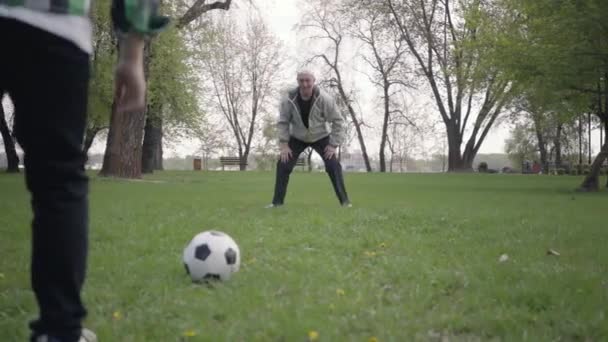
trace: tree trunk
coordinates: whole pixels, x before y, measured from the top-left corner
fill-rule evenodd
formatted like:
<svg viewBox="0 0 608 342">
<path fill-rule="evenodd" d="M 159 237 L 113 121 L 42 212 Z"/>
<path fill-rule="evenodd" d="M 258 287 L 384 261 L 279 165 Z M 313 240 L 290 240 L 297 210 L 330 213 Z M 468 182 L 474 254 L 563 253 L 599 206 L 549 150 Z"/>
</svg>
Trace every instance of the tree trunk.
<svg viewBox="0 0 608 342">
<path fill-rule="evenodd" d="M 385 84 L 383 91 L 384 99 L 384 117 L 383 122 L 381 139 L 379 151 L 379 164 L 380 172 L 386 172 L 386 167 L 385 150 L 386 142 L 388 135 L 387 133 L 388 129 L 388 123 L 390 114 L 389 101 L 389 89 Z M 391 167 L 392 170 L 392 164 Z"/>
<path fill-rule="evenodd" d="M 588 115 L 588 142 L 587 146 L 588 152 L 588 164 L 591 164 L 592 162 L 592 157 L 591 152 L 592 154 L 591 147 L 591 112 L 589 112 Z"/>
<path fill-rule="evenodd" d="M 467 164 L 466 166 L 462 157 L 460 146 L 461 146 L 461 138 L 458 127 L 457 127 L 452 124 L 446 124 L 447 131 L 448 135 L 448 172 L 452 172 L 471 171 L 474 157 L 472 158 L 468 157 Z"/>
<path fill-rule="evenodd" d="M 470 172 L 474 170 L 474 165 L 473 165 L 476 154 L 472 153 L 473 149 L 472 145 L 470 148 L 466 149 L 465 148 L 465 152 L 462 157 L 462 165 L 460 169 L 455 171 Z M 469 144 L 468 142 L 467 145 Z"/>
<path fill-rule="evenodd" d="M 367 172 L 372 172 L 372 168 L 369 159 L 363 135 L 361 129 L 361 124 L 358 120 L 354 111 L 351 105 L 348 97 L 344 91 L 341 84 L 339 82 L 338 88 L 340 95 L 343 101 L 346 105 L 356 130 L 359 143 L 361 149 L 362 157 L 363 157 Z M 336 69 L 336 71 L 337 75 L 339 75 Z"/>
<path fill-rule="evenodd" d="M 312 162 L 312 157 L 313 149 L 311 148 L 309 148 L 307 155 L 308 172 L 312 172 L 312 165 L 311 160 Z"/>
<path fill-rule="evenodd" d="M 142 150 L 142 173 L 151 173 L 155 170 L 163 170 L 163 152 L 162 148 L 163 128 L 163 121 L 157 107 L 149 106 L 144 130 L 144 134 Z"/>
<path fill-rule="evenodd" d="M 116 103 L 113 103 L 107 142 L 105 151 L 103 165 L 99 175 L 104 176 L 127 178 L 141 178 L 142 146 L 146 112 L 120 113 L 116 112 Z M 151 41 L 147 40 L 144 47 L 144 72 L 146 83 L 148 79 L 150 60 L 150 51 Z"/>
<path fill-rule="evenodd" d="M 357 120 L 355 116 L 354 111 L 350 105 L 349 103 L 348 107 L 351 112 L 351 119 L 354 119 L 353 120 L 357 134 L 357 136 L 366 168 L 366 172 L 372 172 L 373 170 L 370 163 L 369 158 L 364 140 L 364 139 L 360 125 L 361 125 Z"/>
<path fill-rule="evenodd" d="M 540 122 L 535 122 L 535 133 L 536 133 L 539 150 L 540 156 L 540 160 L 542 167 L 543 173 L 547 173 L 549 168 L 548 165 L 547 151 L 545 139 L 542 133 L 543 128 L 540 124 Z"/>
<path fill-rule="evenodd" d="M 119 113 L 115 111 L 116 106 L 113 103 L 110 125 L 102 169 L 99 174 L 102 176 L 109 176 L 125 178 L 141 178 L 141 163 L 143 132 L 145 117 L 144 113 Z"/>
<path fill-rule="evenodd" d="M 247 166 L 248 152 L 246 152 L 240 157 L 240 161 L 239 170 L 241 171 L 245 171 L 247 170 Z"/>
<path fill-rule="evenodd" d="M 6 120 L 4 110 L 2 104 L 0 103 L 0 130 L 4 144 L 6 154 L 7 162 L 7 167 L 6 171 L 10 173 L 19 173 L 19 158 L 16 151 L 15 142 L 12 136 Z M 0 92 L 0 102 L 2 97 L 2 92 Z"/>
<path fill-rule="evenodd" d="M 86 129 L 83 147 L 83 151 L 87 159 L 88 159 L 88 152 L 90 149 L 93 143 L 95 138 L 99 132 L 100 132 L 107 127 L 100 128 L 98 127 L 90 127 Z"/>
<path fill-rule="evenodd" d="M 583 191 L 587 192 L 599 190 L 599 176 L 602 165 L 605 159 L 608 158 L 608 143 L 604 143 L 599 154 L 596 157 L 591 166 L 590 171 L 578 189 L 578 191 Z"/>
<path fill-rule="evenodd" d="M 583 154 L 582 137 L 582 119 L 580 115 L 578 118 L 579 127 L 578 128 L 579 148 L 579 165 L 578 170 L 580 174 L 582 171 Z"/>
<path fill-rule="evenodd" d="M 557 126 L 557 130 L 554 142 L 555 150 L 555 164 L 556 168 L 560 168 L 562 164 L 562 157 L 561 142 L 561 138 L 563 126 L 560 122 Z"/>
</svg>

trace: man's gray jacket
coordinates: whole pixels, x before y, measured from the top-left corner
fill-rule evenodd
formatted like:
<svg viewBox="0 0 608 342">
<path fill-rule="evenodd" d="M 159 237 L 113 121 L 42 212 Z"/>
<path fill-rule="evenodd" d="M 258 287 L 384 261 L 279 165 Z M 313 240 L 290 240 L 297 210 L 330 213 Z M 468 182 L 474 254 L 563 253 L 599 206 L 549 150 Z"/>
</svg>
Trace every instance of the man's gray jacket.
<svg viewBox="0 0 608 342">
<path fill-rule="evenodd" d="M 331 138 L 329 144 L 337 147 L 343 143 L 345 134 L 345 121 L 340 113 L 332 96 L 321 90 L 315 86 L 313 90 L 312 103 L 309 116 L 309 122 L 308 129 L 304 124 L 297 104 L 298 88 L 293 89 L 287 92 L 281 100 L 279 111 L 278 129 L 279 139 L 280 142 L 288 142 L 291 136 L 299 140 L 310 143 L 317 141 L 328 136 Z"/>
</svg>

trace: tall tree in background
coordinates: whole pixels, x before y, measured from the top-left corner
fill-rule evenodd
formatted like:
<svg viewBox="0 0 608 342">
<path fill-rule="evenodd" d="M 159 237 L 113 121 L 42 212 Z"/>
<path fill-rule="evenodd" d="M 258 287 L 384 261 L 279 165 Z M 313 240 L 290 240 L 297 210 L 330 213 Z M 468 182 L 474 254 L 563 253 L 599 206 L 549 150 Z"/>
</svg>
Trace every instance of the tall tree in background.
<svg viewBox="0 0 608 342">
<path fill-rule="evenodd" d="M 276 94 L 277 83 L 285 58 L 285 54 L 281 42 L 270 32 L 266 23 L 251 9 L 248 20 L 245 27 L 241 27 L 232 19 L 218 22 L 214 28 L 211 42 L 202 50 L 200 59 L 205 71 L 205 76 L 209 81 L 210 93 L 214 95 L 211 100 L 228 125 L 233 137 L 234 146 L 241 161 L 240 170 L 246 170 L 247 160 L 251 151 L 253 139 L 257 132 L 259 118 L 266 110 L 267 101 Z"/>
<path fill-rule="evenodd" d="M 323 47 L 322 52 L 314 55 L 310 61 L 319 59 L 330 70 L 332 77 L 328 80 L 329 86 L 337 88 L 341 101 L 345 104 L 356 131 L 359 144 L 367 172 L 371 172 L 372 170 L 362 130 L 363 122 L 361 118 L 357 116 L 353 106 L 354 102 L 350 91 L 346 89 L 343 76 L 343 64 L 341 60 L 341 56 L 349 19 L 342 9 L 336 1 L 310 0 L 305 14 L 299 26 L 301 30 L 310 33 L 310 38 L 316 41 Z"/>
<path fill-rule="evenodd" d="M 109 122 L 113 98 L 113 73 L 117 50 L 116 47 L 116 38 L 113 33 L 109 28 L 110 22 L 109 8 L 110 4 L 108 0 L 99 0 L 94 2 L 94 7 L 92 11 L 93 35 L 93 54 L 91 60 L 91 78 L 89 84 L 89 88 L 87 122 L 83 147 L 84 154 L 87 154 L 98 134 L 102 133 L 109 128 Z"/>
<path fill-rule="evenodd" d="M 188 47 L 188 36 L 174 28 L 165 32 L 152 42 L 151 49 L 153 56 L 149 63 L 150 73 L 148 77 L 148 100 L 142 150 L 142 173 L 148 173 L 163 169 L 163 141 L 164 137 L 175 140 L 184 134 L 192 134 L 191 128 L 198 127 L 202 115 L 199 110 L 197 101 L 198 89 L 198 77 L 192 61 L 193 53 L 192 49 Z"/>
<path fill-rule="evenodd" d="M 606 105 L 608 98 L 608 29 L 605 24 L 608 11 L 608 2 L 601 0 L 568 0 L 559 2 L 520 0 L 502 0 L 497 2 L 504 14 L 502 21 L 506 19 L 511 22 L 496 37 L 496 50 L 501 57 L 495 60 L 497 67 L 507 71 L 530 93 L 536 93 L 546 108 L 574 119 L 590 112 L 599 118 L 604 125 L 608 125 L 608 110 Z M 605 142 L 592 164 L 590 172 L 581 185 L 579 190 L 594 191 L 599 189 L 599 174 L 602 163 L 608 156 L 608 146 Z M 580 146 L 583 139 L 581 132 Z"/>
<path fill-rule="evenodd" d="M 212 10 L 229 10 L 232 0 L 208 2 L 203 0 L 187 1 L 182 0 L 173 2 L 163 1 L 165 12 L 176 18 L 176 29 L 170 34 L 163 34 L 150 48 L 154 50 L 147 62 L 156 65 L 150 67 L 151 75 L 156 76 L 158 87 L 154 90 L 152 83 L 149 91 L 154 91 L 158 98 L 149 94 L 150 103 L 147 107 L 142 152 L 142 172 L 147 173 L 163 169 L 163 142 L 166 137 L 173 138 L 181 133 L 179 128 L 186 128 L 185 132 L 191 132 L 191 128 L 198 126 L 196 108 L 192 96 L 198 92 L 192 78 L 195 73 L 189 67 L 187 62 L 189 51 L 188 44 L 182 41 L 190 31 L 206 30 L 206 24 L 200 20 L 203 14 Z"/>
<path fill-rule="evenodd" d="M 113 105 L 108 136 L 101 175 L 131 178 L 140 178 L 142 171 L 142 147 L 146 117 L 146 112 L 123 114 L 117 113 Z M 218 1 L 208 3 L 204 0 L 197 0 L 193 2 L 163 2 L 163 9 L 185 10 L 184 14 L 178 17 L 177 24 L 174 30 L 184 27 L 193 22 L 204 13 L 216 9 L 229 10 L 232 0 Z M 150 79 L 151 66 L 154 55 L 153 41 L 146 43 L 144 54 L 144 69 L 147 80 Z M 162 129 L 151 129 L 151 134 L 157 134 L 152 139 L 151 144 L 162 144 L 162 137 L 157 137 Z M 152 146 L 149 150 L 153 153 L 161 151 L 156 147 Z M 150 123 L 149 127 L 155 127 L 154 123 Z M 159 116 L 152 116 L 154 121 Z M 151 157 L 153 161 L 160 158 Z M 175 64 L 180 61 L 170 61 Z M 159 110 L 163 110 L 162 105 Z"/>
<path fill-rule="evenodd" d="M 374 74 L 369 76 L 370 80 L 381 92 L 383 115 L 379 149 L 379 172 L 387 172 L 385 151 L 389 134 L 389 124 L 392 114 L 395 110 L 391 105 L 396 86 L 403 87 L 409 86 L 403 62 L 403 57 L 407 48 L 393 28 L 385 24 L 383 13 L 358 2 L 346 3 L 346 10 L 349 14 L 353 23 L 351 30 L 354 38 L 362 42 L 368 51 L 360 56 L 372 70 Z"/>
<path fill-rule="evenodd" d="M 437 110 L 446 129 L 448 145 L 448 171 L 472 170 L 472 164 L 476 155 L 489 132 L 509 101 L 513 87 L 506 75 L 486 61 L 486 48 L 493 45 L 480 37 L 492 37 L 502 27 L 489 25 L 481 26 L 482 19 L 490 14 L 493 8 L 476 0 L 455 1 L 445 0 L 384 0 L 365 2 L 370 6 L 392 17 L 388 24 L 394 25 L 408 48 L 409 55 L 414 61 L 420 76 L 425 79 L 436 104 Z M 460 149 L 465 142 L 464 150 Z"/>
</svg>

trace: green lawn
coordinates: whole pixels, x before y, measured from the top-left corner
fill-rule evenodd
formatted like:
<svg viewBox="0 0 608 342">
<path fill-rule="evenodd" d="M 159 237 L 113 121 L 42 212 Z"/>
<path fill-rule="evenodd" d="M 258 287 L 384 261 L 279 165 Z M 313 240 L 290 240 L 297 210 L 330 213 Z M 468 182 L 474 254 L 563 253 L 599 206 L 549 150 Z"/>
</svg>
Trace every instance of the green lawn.
<svg viewBox="0 0 608 342">
<path fill-rule="evenodd" d="M 570 176 L 399 174 L 346 174 L 346 183 L 354 208 L 340 208 L 325 174 L 294 173 L 285 208 L 262 209 L 271 199 L 274 174 L 249 172 L 162 172 L 137 182 L 93 178 L 91 185 L 91 243 L 89 269 L 84 295 L 90 313 L 85 325 L 96 331 L 102 342 L 145 341 L 305 341 L 310 338 L 320 341 L 608 341 L 608 192 L 585 194 L 572 191 L 582 179 Z M 22 177 L 0 173 L 0 341 L 26 341 L 28 320 L 37 315 L 34 299 L 29 287 L 29 204 Z M 232 235 L 241 247 L 243 268 L 229 282 L 210 287 L 190 283 L 181 263 L 182 248 L 198 231 L 219 229 Z M 560 252 L 560 256 L 547 255 L 548 248 Z M 507 262 L 498 262 L 502 253 L 509 255 Z"/>
</svg>

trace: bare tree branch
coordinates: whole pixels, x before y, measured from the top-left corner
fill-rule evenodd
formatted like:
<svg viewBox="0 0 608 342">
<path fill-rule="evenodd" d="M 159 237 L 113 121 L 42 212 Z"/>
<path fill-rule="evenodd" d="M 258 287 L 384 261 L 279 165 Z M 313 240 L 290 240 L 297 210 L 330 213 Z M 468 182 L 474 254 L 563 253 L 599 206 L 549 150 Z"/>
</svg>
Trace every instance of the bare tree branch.
<svg viewBox="0 0 608 342">
<path fill-rule="evenodd" d="M 183 16 L 179 18 L 176 27 L 179 29 L 183 28 L 206 12 L 217 9 L 226 10 L 226 11 L 230 8 L 232 0 L 218 1 L 208 4 L 206 4 L 206 0 L 196 0 L 194 4 L 189 8 Z"/>
</svg>

